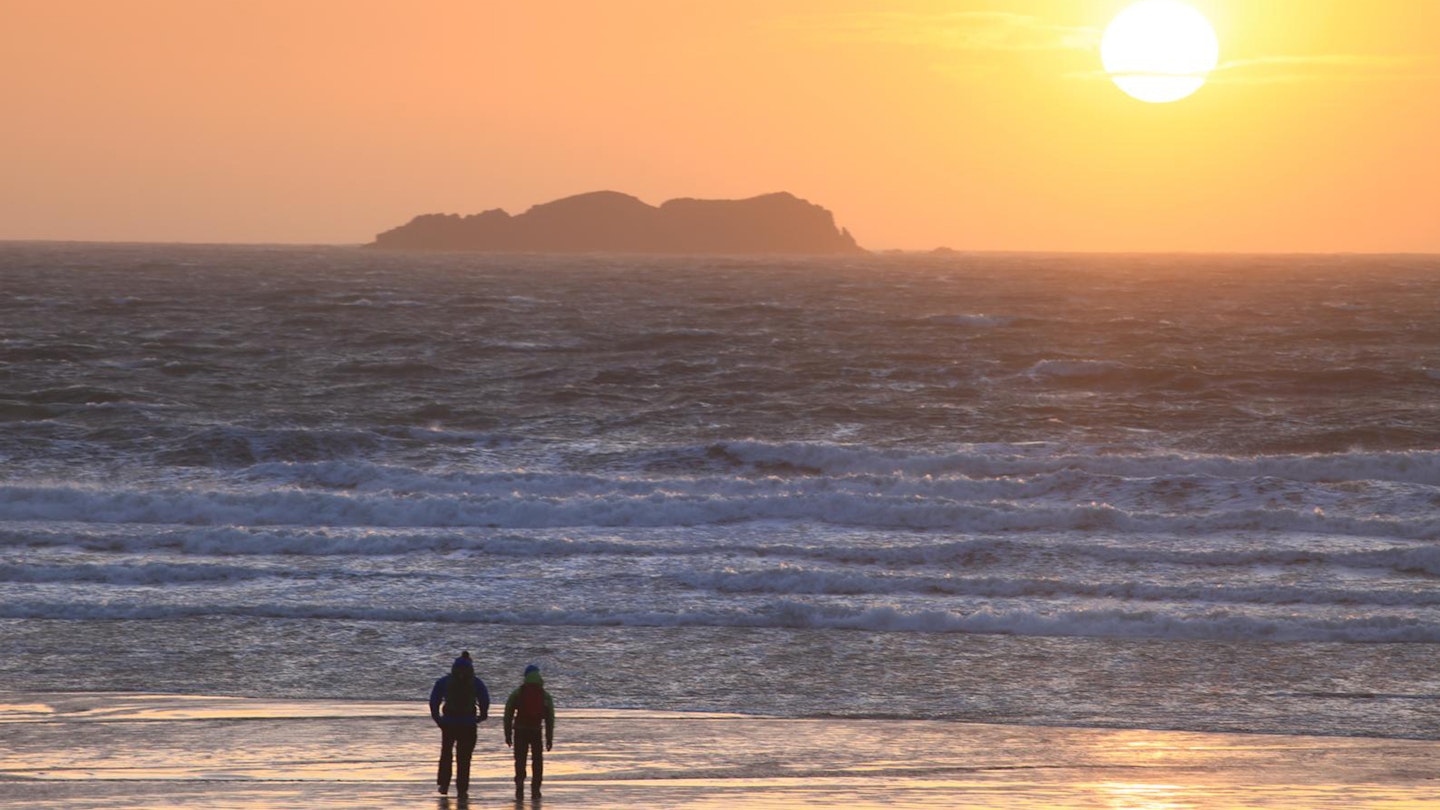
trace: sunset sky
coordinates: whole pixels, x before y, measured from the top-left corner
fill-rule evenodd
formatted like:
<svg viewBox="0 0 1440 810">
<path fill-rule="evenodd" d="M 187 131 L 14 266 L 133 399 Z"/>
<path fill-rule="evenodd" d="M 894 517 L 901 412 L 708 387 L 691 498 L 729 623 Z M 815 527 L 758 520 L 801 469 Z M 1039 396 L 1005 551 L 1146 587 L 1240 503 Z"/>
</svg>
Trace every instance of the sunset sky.
<svg viewBox="0 0 1440 810">
<path fill-rule="evenodd" d="M 622 190 L 655 205 L 672 197 L 736 198 L 783 190 L 825 206 L 868 248 L 1010 250 L 1365 251 L 1440 252 L 1440 5 L 1430 0 L 1192 0 L 1219 35 L 1221 65 L 1197 94 L 1176 103 L 1147 105 L 1120 92 L 1099 67 L 1099 34 L 1129 0 L 525 0 L 89 0 L 5 0 L 0 36 L 0 90 L 7 121 L 0 129 L 0 239 L 359 243 L 422 212 L 522 211 L 553 198 L 600 189 Z"/>
</svg>

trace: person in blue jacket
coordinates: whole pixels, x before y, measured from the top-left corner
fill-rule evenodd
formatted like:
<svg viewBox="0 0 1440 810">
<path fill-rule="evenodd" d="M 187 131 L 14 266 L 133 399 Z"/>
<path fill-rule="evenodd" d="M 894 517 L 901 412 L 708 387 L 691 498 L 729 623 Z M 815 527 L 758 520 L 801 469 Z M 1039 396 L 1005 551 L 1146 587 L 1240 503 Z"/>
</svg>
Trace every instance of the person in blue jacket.
<svg viewBox="0 0 1440 810">
<path fill-rule="evenodd" d="M 451 779 L 452 763 L 452 750 L 455 763 L 455 780 L 458 796 L 467 797 L 472 754 L 476 744 L 478 723 L 487 719 L 490 701 L 488 691 L 483 681 L 475 675 L 472 660 L 468 651 L 464 651 L 453 663 L 450 674 L 440 678 L 434 684 L 429 699 L 431 718 L 442 731 L 442 749 L 438 765 L 437 780 L 438 791 L 443 794 L 447 793 Z"/>
</svg>

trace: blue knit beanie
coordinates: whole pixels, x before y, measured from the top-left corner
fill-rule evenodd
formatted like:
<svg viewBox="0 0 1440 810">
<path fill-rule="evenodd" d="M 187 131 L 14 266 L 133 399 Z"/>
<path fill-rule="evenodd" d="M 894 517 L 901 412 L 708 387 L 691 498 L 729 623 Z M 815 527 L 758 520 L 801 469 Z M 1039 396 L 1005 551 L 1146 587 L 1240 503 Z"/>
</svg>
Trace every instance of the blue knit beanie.
<svg viewBox="0 0 1440 810">
<path fill-rule="evenodd" d="M 538 666 L 534 664 L 531 664 L 526 667 L 524 671 L 524 675 L 527 676 L 533 673 L 538 673 L 540 670 Z"/>
<path fill-rule="evenodd" d="M 462 651 L 461 656 L 456 659 L 455 660 L 452 665 L 452 669 L 456 667 L 463 667 L 473 669 L 473 662 L 468 651 Z"/>
</svg>

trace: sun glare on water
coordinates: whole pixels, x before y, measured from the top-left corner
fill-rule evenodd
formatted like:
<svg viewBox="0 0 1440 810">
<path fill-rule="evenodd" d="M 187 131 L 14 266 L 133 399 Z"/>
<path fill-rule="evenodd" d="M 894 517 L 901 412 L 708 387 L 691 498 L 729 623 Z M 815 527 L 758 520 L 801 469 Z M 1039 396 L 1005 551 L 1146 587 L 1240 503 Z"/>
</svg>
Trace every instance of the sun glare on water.
<svg viewBox="0 0 1440 810">
<path fill-rule="evenodd" d="M 1155 103 L 1173 102 L 1188 97 L 1201 87 L 1218 62 L 1219 48 L 1215 31 L 1206 17 L 1193 7 L 1180 0 L 1141 0 L 1124 9 L 1113 19 L 1104 32 L 1100 47 L 1103 66 L 1116 85 L 1127 94 L 1139 100 Z"/>
</svg>

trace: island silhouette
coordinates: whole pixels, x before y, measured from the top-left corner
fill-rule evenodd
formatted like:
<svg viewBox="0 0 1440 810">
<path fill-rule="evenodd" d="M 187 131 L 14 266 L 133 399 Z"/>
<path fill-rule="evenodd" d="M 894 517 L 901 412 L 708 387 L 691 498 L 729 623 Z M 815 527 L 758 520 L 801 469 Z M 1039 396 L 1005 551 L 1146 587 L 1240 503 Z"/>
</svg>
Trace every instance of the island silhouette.
<svg viewBox="0 0 1440 810">
<path fill-rule="evenodd" d="M 539 204 L 516 216 L 498 208 L 463 217 L 456 214 L 423 214 L 404 225 L 378 234 L 369 247 L 387 249 L 564 253 L 604 252 L 689 254 L 865 254 L 847 230 L 837 227 L 831 211 L 783 191 L 739 200 L 678 198 L 655 207 L 624 193 L 600 190 Z"/>
</svg>

